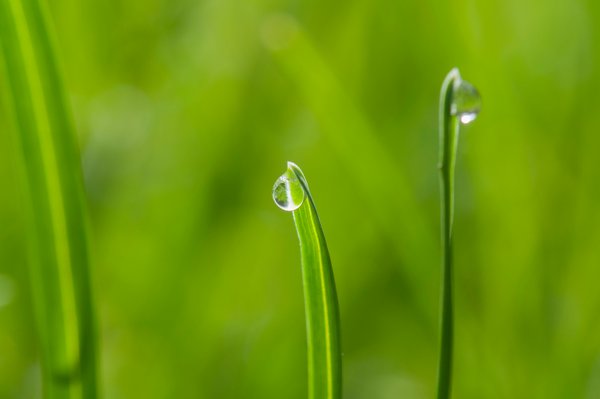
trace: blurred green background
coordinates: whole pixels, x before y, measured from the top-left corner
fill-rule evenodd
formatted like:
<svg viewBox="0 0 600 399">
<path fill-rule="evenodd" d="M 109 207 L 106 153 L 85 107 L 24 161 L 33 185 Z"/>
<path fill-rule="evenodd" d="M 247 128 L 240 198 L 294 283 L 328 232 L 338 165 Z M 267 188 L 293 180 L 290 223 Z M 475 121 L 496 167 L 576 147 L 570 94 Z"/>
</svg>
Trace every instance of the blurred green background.
<svg viewBox="0 0 600 399">
<path fill-rule="evenodd" d="M 437 153 L 437 95 L 445 74 L 455 65 L 483 94 L 481 117 L 462 131 L 458 158 L 455 232 L 456 344 L 454 392 L 456 398 L 600 398 L 600 118 L 600 3 L 589 0 L 394 1 L 390 0 L 130 0 L 51 0 L 49 4 L 80 142 L 90 211 L 93 286 L 100 320 L 102 391 L 107 399 L 218 398 L 306 398 L 305 332 L 299 254 L 291 215 L 277 209 L 271 198 L 272 185 L 290 159 L 303 167 L 318 207 L 335 269 L 342 318 L 345 399 L 431 398 L 435 395 L 440 270 Z M 27 244 L 15 142 L 3 96 L 0 120 L 0 398 L 33 398 L 39 390 L 39 366 L 27 274 Z"/>
</svg>

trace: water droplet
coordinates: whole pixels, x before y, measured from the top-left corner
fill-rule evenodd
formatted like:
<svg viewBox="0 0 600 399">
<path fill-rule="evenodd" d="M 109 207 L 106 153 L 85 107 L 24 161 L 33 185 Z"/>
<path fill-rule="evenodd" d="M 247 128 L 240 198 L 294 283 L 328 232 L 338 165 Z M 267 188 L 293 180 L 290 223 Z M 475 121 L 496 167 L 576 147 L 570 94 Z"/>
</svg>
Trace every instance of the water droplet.
<svg viewBox="0 0 600 399">
<path fill-rule="evenodd" d="M 278 207 L 285 211 L 293 211 L 299 208 L 303 203 L 305 196 L 304 190 L 298 178 L 291 168 L 289 166 L 287 171 L 277 179 L 273 187 L 273 198 Z"/>
<path fill-rule="evenodd" d="M 475 87 L 468 82 L 463 80 L 460 77 L 455 80 L 453 94 L 453 102 L 451 105 L 451 114 L 457 116 L 462 124 L 467 124 L 475 120 L 481 108 L 481 98 L 479 93 Z"/>
</svg>

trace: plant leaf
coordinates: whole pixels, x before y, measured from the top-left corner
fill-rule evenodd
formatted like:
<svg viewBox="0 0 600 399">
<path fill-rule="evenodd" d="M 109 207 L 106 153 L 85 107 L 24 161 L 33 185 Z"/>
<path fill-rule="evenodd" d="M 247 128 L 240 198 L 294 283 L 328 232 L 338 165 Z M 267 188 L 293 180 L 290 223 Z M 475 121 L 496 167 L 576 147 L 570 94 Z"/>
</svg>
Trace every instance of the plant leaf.
<svg viewBox="0 0 600 399">
<path fill-rule="evenodd" d="M 463 81 L 458 70 L 454 68 L 448 74 L 443 82 L 440 95 L 439 114 L 439 140 L 440 144 L 439 155 L 440 187 L 442 255 L 442 281 L 440 351 L 438 374 L 438 399 L 448 399 L 451 395 L 454 323 L 453 292 L 453 242 L 455 167 L 460 125 L 469 123 L 475 119 L 480 109 L 481 100 L 478 92 L 469 82 Z"/>
<path fill-rule="evenodd" d="M 285 176 L 292 180 L 290 190 L 295 190 L 294 185 L 299 185 L 304 192 L 305 198 L 301 205 L 292 212 L 300 244 L 307 331 L 308 355 L 308 390 L 310 399 L 341 399 L 342 384 L 341 371 L 341 351 L 338 303 L 332 267 L 325 239 L 313 199 L 304 175 L 298 166 L 290 162 Z"/>
<path fill-rule="evenodd" d="M 48 398 L 81 398 L 92 399 L 96 397 L 96 348 L 94 328 L 94 315 L 91 300 L 85 205 L 79 154 L 53 47 L 47 24 L 47 13 L 43 4 L 35 0 L 2 0 L 0 4 L 0 41 L 2 46 L 9 96 L 14 113 L 30 211 L 29 216 L 32 255 L 30 273 L 39 338 L 41 343 L 44 396 Z"/>
</svg>

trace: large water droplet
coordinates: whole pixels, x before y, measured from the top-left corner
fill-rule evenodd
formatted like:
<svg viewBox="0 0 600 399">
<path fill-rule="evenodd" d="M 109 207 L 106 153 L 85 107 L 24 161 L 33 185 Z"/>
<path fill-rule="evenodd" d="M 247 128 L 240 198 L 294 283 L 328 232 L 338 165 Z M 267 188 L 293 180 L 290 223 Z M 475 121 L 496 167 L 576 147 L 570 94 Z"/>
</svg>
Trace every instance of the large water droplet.
<svg viewBox="0 0 600 399">
<path fill-rule="evenodd" d="M 285 211 L 293 211 L 299 208 L 302 204 L 305 198 L 305 192 L 300 182 L 294 172 L 289 167 L 286 172 L 277 179 L 273 187 L 273 198 L 278 207 Z"/>
<path fill-rule="evenodd" d="M 479 93 L 475 87 L 468 82 L 461 79 L 460 77 L 455 80 L 453 91 L 453 101 L 451 105 L 451 114 L 457 116 L 462 124 L 467 124 L 475 120 L 481 108 L 481 98 Z"/>
</svg>

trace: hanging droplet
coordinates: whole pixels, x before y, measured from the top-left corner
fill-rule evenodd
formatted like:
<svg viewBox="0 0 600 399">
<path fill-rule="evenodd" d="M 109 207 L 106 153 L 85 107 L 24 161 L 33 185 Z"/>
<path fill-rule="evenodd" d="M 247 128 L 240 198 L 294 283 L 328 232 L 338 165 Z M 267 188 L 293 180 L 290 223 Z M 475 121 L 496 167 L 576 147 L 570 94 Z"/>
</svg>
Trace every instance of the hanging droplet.
<svg viewBox="0 0 600 399">
<path fill-rule="evenodd" d="M 288 170 L 277 179 L 273 187 L 273 198 L 278 207 L 285 211 L 293 211 L 299 208 L 303 203 L 305 196 L 304 190 L 294 171 L 288 166 Z"/>
<path fill-rule="evenodd" d="M 460 77 L 455 80 L 453 92 L 453 101 L 451 105 L 451 114 L 457 116 L 462 124 L 467 124 L 475 120 L 481 108 L 481 98 L 479 93 L 475 87 L 468 82 L 463 80 Z"/>
</svg>

